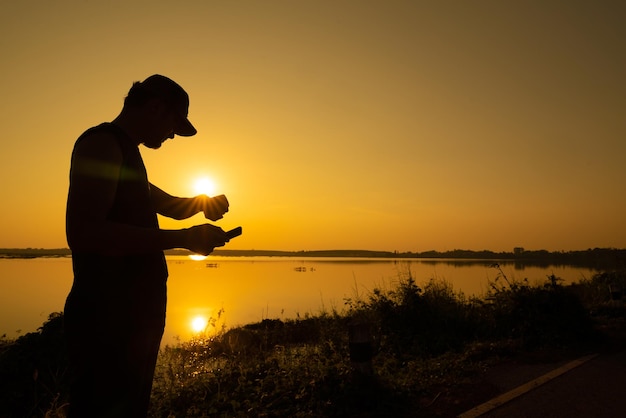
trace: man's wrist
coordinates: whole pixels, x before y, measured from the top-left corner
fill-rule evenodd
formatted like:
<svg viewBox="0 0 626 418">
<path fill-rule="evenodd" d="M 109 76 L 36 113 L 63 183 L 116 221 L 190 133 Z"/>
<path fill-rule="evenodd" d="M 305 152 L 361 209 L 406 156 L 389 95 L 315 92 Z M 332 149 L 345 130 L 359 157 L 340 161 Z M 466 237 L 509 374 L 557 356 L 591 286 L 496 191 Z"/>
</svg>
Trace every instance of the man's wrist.
<svg viewBox="0 0 626 418">
<path fill-rule="evenodd" d="M 159 230 L 160 239 L 163 249 L 187 248 L 187 239 L 186 228 L 181 230 Z"/>
<path fill-rule="evenodd" d="M 205 213 L 209 205 L 210 199 L 211 198 L 206 195 L 202 194 L 203 195 L 194 196 L 192 205 L 195 211 L 195 213 Z"/>
</svg>

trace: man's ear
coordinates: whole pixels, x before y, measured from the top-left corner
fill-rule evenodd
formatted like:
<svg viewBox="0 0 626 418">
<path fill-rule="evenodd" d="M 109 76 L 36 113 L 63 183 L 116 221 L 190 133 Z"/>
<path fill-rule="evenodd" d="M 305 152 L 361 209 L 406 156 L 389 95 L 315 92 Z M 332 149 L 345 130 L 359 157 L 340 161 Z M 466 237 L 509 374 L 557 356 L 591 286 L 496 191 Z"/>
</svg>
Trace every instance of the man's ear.
<svg viewBox="0 0 626 418">
<path fill-rule="evenodd" d="M 151 116 L 155 117 L 160 118 L 167 112 L 167 106 L 164 101 L 158 98 L 154 98 L 149 100 L 146 104 L 146 108 Z"/>
</svg>

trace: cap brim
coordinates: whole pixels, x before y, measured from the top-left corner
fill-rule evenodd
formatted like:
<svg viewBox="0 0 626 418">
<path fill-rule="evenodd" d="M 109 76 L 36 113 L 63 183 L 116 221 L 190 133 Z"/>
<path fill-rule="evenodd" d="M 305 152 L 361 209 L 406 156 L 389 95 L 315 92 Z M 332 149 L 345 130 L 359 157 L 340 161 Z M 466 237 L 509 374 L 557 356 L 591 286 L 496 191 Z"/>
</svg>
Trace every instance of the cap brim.
<svg viewBox="0 0 626 418">
<path fill-rule="evenodd" d="M 182 121 L 180 126 L 175 130 L 175 134 L 181 136 L 192 136 L 196 134 L 197 133 L 196 129 L 186 117 Z"/>
</svg>

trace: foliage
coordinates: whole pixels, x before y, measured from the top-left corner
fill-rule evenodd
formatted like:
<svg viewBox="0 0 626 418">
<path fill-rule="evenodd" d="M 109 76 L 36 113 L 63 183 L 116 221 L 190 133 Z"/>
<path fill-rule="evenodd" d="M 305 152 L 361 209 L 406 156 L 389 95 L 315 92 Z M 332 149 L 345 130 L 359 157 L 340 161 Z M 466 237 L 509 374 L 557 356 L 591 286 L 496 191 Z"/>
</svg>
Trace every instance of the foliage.
<svg viewBox="0 0 626 418">
<path fill-rule="evenodd" d="M 397 356 L 434 355 L 460 347 L 464 341 L 470 338 L 465 300 L 462 294 L 455 294 L 450 284 L 442 280 L 431 279 L 422 290 L 417 284 L 409 270 L 405 276 L 400 278 L 397 288 L 386 292 L 379 289 L 374 289 L 368 300 L 347 300 L 348 316 L 365 316 L 375 324 L 381 351 Z"/>
<path fill-rule="evenodd" d="M 68 364 L 63 335 L 63 316 L 59 313 L 53 313 L 37 332 L 29 333 L 13 341 L 5 339 L 0 340 L 0 417 L 23 417 L 44 416 L 53 417 L 57 411 L 61 414 L 67 402 L 68 386 Z"/>
<path fill-rule="evenodd" d="M 532 286 L 528 284 L 528 280 L 521 281 L 509 280 L 496 263 L 493 267 L 499 270 L 499 274 L 491 285 L 491 290 L 488 295 L 489 304 L 485 306 L 486 316 L 491 318 L 493 326 L 492 334 L 487 331 L 485 337 L 502 337 L 519 339 L 525 348 L 531 348 L 544 345 L 560 345 L 578 341 L 582 341 L 593 336 L 593 325 L 588 311 L 584 306 L 579 297 L 569 289 L 560 284 L 561 279 L 553 275 L 548 276 L 546 282 L 541 286 Z"/>
</svg>

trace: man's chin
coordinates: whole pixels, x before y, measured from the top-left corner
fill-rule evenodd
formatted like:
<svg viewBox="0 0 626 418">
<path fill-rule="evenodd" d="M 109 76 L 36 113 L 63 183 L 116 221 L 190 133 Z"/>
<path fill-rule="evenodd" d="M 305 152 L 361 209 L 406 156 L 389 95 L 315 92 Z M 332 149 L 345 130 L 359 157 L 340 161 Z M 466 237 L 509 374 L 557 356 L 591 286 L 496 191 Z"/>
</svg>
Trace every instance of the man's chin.
<svg viewBox="0 0 626 418">
<path fill-rule="evenodd" d="M 144 144 L 147 148 L 152 149 L 156 149 L 154 150 L 161 148 L 162 144 L 162 142 L 154 143 L 150 143 L 144 142 Z"/>
</svg>

